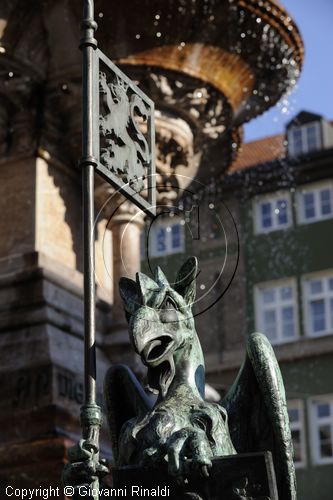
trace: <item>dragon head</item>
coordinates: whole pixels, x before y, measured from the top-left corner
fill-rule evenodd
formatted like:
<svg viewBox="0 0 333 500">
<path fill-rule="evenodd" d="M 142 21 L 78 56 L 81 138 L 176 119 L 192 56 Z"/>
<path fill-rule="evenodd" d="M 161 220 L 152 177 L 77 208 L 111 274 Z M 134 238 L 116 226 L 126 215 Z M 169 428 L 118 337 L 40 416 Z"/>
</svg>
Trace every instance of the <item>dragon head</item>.
<svg viewBox="0 0 333 500">
<path fill-rule="evenodd" d="M 148 382 L 152 391 L 165 395 L 175 375 L 175 366 L 180 359 L 184 357 L 193 344 L 198 342 L 195 330 L 192 307 L 195 298 L 196 280 L 198 266 L 196 258 L 191 257 L 184 264 L 178 273 L 175 283 L 171 286 L 160 268 L 157 268 L 153 279 L 142 273 L 137 273 L 136 281 L 126 278 L 120 278 L 120 293 L 123 300 L 128 321 L 130 337 L 135 350 L 140 356 L 143 362 L 148 368 Z"/>
</svg>

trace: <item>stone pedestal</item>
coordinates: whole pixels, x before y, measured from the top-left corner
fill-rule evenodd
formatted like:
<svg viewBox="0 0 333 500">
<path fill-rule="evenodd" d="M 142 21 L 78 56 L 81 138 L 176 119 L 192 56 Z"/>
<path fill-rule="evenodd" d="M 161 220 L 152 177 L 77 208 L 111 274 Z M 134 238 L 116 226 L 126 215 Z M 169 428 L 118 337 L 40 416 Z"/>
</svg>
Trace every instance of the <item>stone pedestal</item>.
<svg viewBox="0 0 333 500">
<path fill-rule="evenodd" d="M 0 350 L 1 356 L 0 381 L 0 481 L 2 486 L 7 482 L 15 486 L 59 485 L 67 447 L 79 439 L 81 433 L 79 416 L 80 406 L 83 402 L 83 315 L 81 219 L 81 196 L 80 173 L 54 161 L 32 156 L 13 157 L 0 160 L 0 207 L 1 211 L 0 270 Z M 98 401 L 102 403 L 102 388 L 104 375 L 110 363 L 102 350 L 102 338 L 110 311 L 109 305 L 98 297 L 97 304 L 97 355 L 98 377 L 97 383 Z M 102 447 L 104 456 L 110 456 L 109 442 L 104 428 L 102 434 Z"/>
</svg>

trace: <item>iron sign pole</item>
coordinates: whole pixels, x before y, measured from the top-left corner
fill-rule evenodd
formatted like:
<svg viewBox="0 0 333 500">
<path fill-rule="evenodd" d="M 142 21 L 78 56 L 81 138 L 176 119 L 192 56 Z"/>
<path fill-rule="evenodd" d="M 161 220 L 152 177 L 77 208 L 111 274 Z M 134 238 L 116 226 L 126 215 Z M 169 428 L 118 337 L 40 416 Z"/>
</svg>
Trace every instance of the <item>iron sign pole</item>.
<svg viewBox="0 0 333 500">
<path fill-rule="evenodd" d="M 82 36 L 80 43 L 83 58 L 82 73 L 82 155 L 80 162 L 82 174 L 83 202 L 84 285 L 84 377 L 85 397 L 81 412 L 82 439 L 79 444 L 79 449 L 84 452 L 78 457 L 73 454 L 72 462 L 89 461 L 89 472 L 92 479 L 92 500 L 98 500 L 99 478 L 108 470 L 99 459 L 99 434 L 101 423 L 101 409 L 96 403 L 96 358 L 95 313 L 94 190 L 94 178 L 95 172 L 102 176 L 126 197 L 148 213 L 155 216 L 155 194 L 154 129 L 153 116 L 155 104 L 97 48 L 97 42 L 94 36 L 97 26 L 94 20 L 94 0 L 83 0 Z M 147 123 L 147 141 L 138 127 L 134 115 L 140 115 Z M 148 201 L 139 193 L 144 187 L 145 168 L 148 172 Z M 120 111 L 125 119 L 120 121 L 125 126 L 119 131 L 119 123 L 114 124 L 114 118 Z M 99 110 L 101 97 L 105 93 L 107 96 L 101 116 Z M 123 165 L 124 172 L 120 176 L 114 162 Z M 119 142 L 117 156 L 112 149 L 115 140 Z M 134 161 L 132 154 L 128 156 L 128 151 L 137 151 L 137 156 Z M 101 149 L 101 132 L 104 141 Z M 132 131 L 132 137 L 128 132 L 129 127 Z M 105 70 L 110 78 L 109 84 Z"/>
<path fill-rule="evenodd" d="M 92 453 L 93 462 L 96 467 L 99 460 L 99 430 L 101 422 L 101 411 L 96 402 L 96 356 L 95 333 L 95 286 L 94 217 L 94 171 L 97 163 L 94 154 L 93 136 L 95 112 L 93 102 L 93 70 L 94 52 L 97 47 L 97 42 L 94 37 L 94 33 L 97 28 L 97 24 L 94 20 L 94 0 L 84 0 L 83 18 L 81 27 L 82 35 L 80 42 L 83 57 L 82 76 L 82 106 L 83 112 L 82 121 L 82 156 L 80 163 L 82 174 L 83 202 L 83 232 L 84 254 L 84 346 L 85 400 L 81 410 L 81 424 L 85 448 Z M 93 485 L 98 490 L 98 480 L 97 475 Z"/>
</svg>

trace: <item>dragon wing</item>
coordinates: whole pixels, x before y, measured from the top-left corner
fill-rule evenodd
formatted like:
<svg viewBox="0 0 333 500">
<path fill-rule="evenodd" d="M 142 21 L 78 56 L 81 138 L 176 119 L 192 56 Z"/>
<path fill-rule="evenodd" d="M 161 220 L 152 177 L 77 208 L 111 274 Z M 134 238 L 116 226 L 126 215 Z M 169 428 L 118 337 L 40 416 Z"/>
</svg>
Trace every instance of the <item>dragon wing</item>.
<svg viewBox="0 0 333 500">
<path fill-rule="evenodd" d="M 124 423 L 133 418 L 139 415 L 144 415 L 152 408 L 153 404 L 149 398 L 145 393 L 141 385 L 132 371 L 127 366 L 118 364 L 111 367 L 106 374 L 104 382 L 104 395 L 107 417 L 111 438 L 112 449 L 115 461 L 117 464 L 119 453 L 118 444 L 121 429 Z"/>
<path fill-rule="evenodd" d="M 273 349 L 265 336 L 255 332 L 248 337 L 247 352 L 245 360 L 234 383 L 221 403 L 228 412 L 230 435 L 237 452 L 242 453 L 268 450 L 272 452 L 280 500 L 296 500 L 296 484 L 291 435 L 287 410 L 285 392 L 281 374 Z"/>
</svg>

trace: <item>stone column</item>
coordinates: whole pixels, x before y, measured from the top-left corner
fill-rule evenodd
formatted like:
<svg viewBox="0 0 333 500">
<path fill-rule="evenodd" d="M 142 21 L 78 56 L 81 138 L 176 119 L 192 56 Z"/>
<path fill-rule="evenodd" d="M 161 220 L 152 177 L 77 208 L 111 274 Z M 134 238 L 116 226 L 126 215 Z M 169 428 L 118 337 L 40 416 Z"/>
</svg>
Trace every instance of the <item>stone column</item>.
<svg viewBox="0 0 333 500">
<path fill-rule="evenodd" d="M 108 219 L 107 227 L 112 231 L 112 259 L 113 299 L 111 327 L 104 340 L 104 350 L 113 362 L 120 362 L 129 364 L 136 371 L 141 371 L 140 367 L 141 361 L 138 365 L 138 360 L 130 344 L 128 332 L 128 326 L 124 311 L 123 303 L 119 293 L 119 279 L 124 276 L 134 279 L 136 274 L 140 269 L 140 237 L 144 222 L 144 213 L 132 203 L 126 200 L 122 195 L 115 193 L 112 187 L 104 183 L 96 189 L 97 204 L 102 208 L 103 215 Z"/>
</svg>

